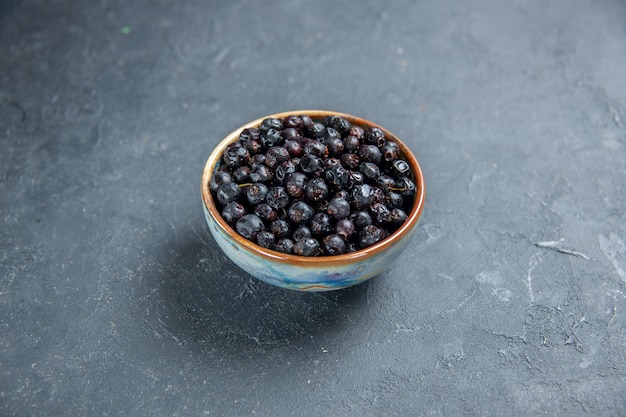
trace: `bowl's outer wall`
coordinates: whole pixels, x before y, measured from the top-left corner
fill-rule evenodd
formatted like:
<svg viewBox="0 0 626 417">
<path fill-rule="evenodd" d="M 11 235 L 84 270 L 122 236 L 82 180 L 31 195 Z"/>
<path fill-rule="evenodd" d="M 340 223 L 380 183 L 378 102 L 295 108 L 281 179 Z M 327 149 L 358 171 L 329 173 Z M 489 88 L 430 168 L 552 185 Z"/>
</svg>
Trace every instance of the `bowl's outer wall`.
<svg viewBox="0 0 626 417">
<path fill-rule="evenodd" d="M 237 244 L 215 220 L 204 205 L 204 213 L 211 233 L 222 251 L 238 266 L 251 275 L 267 283 L 281 287 L 290 289 L 312 291 L 322 291 L 333 290 L 348 287 L 362 282 L 380 273 L 392 264 L 408 245 L 418 223 L 414 224 L 395 244 L 385 251 L 380 251 L 369 257 L 350 263 L 339 263 L 322 267 L 315 265 L 308 266 L 294 265 L 286 263 L 272 262 Z"/>
</svg>

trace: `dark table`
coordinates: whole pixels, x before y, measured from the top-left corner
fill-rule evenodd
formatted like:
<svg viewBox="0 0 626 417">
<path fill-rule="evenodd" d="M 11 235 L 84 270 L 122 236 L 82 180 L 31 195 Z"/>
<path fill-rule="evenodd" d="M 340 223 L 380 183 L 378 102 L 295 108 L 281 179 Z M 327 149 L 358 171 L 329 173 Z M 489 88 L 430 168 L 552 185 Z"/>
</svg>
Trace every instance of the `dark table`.
<svg viewBox="0 0 626 417">
<path fill-rule="evenodd" d="M 373 416 L 384 415 L 626 415 L 626 4 L 622 1 L 330 1 L 26 1 L 4 0 L 0 8 L 0 415 L 108 416 L 299 415 Z M 427 205 L 411 247 L 390 270 L 359 286 L 331 293 L 301 293 L 271 287 L 242 272 L 219 251 L 204 222 L 200 197 L 200 172 L 212 148 L 236 126 L 270 113 L 307 108 L 336 110 L 373 120 L 401 137 L 420 159 L 427 183 Z"/>
</svg>

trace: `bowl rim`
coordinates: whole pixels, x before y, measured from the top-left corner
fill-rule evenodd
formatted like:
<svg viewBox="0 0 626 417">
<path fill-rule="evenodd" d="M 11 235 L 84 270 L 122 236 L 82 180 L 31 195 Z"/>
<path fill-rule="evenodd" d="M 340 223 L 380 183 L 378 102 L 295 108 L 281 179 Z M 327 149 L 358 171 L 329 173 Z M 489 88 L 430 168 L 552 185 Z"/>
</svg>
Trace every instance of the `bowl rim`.
<svg viewBox="0 0 626 417">
<path fill-rule="evenodd" d="M 306 267 L 320 267 L 351 263 L 362 261 L 386 250 L 402 239 L 417 223 L 424 208 L 426 189 L 422 170 L 415 156 L 404 142 L 400 140 L 397 136 L 378 124 L 363 118 L 340 112 L 325 110 L 291 110 L 272 114 L 257 118 L 235 129 L 219 142 L 209 156 L 204 166 L 202 174 L 201 191 L 204 207 L 222 230 L 240 246 L 268 260 L 281 263 Z M 348 254 L 308 257 L 299 255 L 287 254 L 264 248 L 240 235 L 221 217 L 209 188 L 209 182 L 213 174 L 215 166 L 220 162 L 223 152 L 228 145 L 238 140 L 240 134 L 244 129 L 258 126 L 265 118 L 275 118 L 282 119 L 291 115 L 307 115 L 315 119 L 327 116 L 335 115 L 346 118 L 350 123 L 365 126 L 375 126 L 381 128 L 387 137 L 391 138 L 400 148 L 402 155 L 409 164 L 414 175 L 416 187 L 415 202 L 407 219 L 393 234 L 371 246 Z"/>
</svg>

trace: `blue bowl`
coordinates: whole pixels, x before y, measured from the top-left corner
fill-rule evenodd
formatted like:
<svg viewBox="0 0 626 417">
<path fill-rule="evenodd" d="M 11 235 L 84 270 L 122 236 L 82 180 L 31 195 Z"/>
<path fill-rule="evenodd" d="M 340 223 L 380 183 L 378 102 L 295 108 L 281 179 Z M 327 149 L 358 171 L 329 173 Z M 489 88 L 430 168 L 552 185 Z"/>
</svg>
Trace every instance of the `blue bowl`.
<svg viewBox="0 0 626 417">
<path fill-rule="evenodd" d="M 404 224 L 387 238 L 370 247 L 351 253 L 334 256 L 309 257 L 286 254 L 264 248 L 239 235 L 221 216 L 209 188 L 210 179 L 219 166 L 223 152 L 229 144 L 237 141 L 242 130 L 251 127 L 258 127 L 264 119 L 268 117 L 282 119 L 288 115 L 305 114 L 316 120 L 329 115 L 338 115 L 367 130 L 371 126 L 380 126 L 364 119 L 337 112 L 318 110 L 297 110 L 269 115 L 250 122 L 238 128 L 223 139 L 210 155 L 205 165 L 202 176 L 201 191 L 205 216 L 210 232 L 220 248 L 237 266 L 254 277 L 273 285 L 289 289 L 307 291 L 323 291 L 334 290 L 353 286 L 379 274 L 390 266 L 397 257 L 404 251 L 417 227 L 423 209 L 425 196 L 425 186 L 422 171 L 415 157 L 404 143 L 387 130 L 381 127 L 388 139 L 397 143 L 404 158 L 409 164 L 414 175 L 414 181 L 417 187 L 413 206 Z"/>
</svg>

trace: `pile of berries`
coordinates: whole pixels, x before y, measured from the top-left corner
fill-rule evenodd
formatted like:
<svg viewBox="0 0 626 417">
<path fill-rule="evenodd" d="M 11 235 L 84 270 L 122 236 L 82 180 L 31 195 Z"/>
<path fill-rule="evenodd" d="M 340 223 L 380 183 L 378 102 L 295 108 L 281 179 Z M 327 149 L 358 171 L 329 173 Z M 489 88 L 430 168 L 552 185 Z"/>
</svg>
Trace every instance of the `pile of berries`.
<svg viewBox="0 0 626 417">
<path fill-rule="evenodd" d="M 414 203 L 416 188 L 410 166 L 403 158 L 397 143 L 387 139 L 383 131 L 377 127 L 362 128 L 339 116 L 329 116 L 316 120 L 306 115 L 290 115 L 283 119 L 265 118 L 258 127 L 244 129 L 236 142 L 229 144 L 223 153 L 221 162 L 211 178 L 209 186 L 223 219 L 242 236 L 265 248 L 285 253 L 306 256 L 324 256 L 345 254 L 370 246 L 386 238 L 403 224 Z"/>
</svg>

